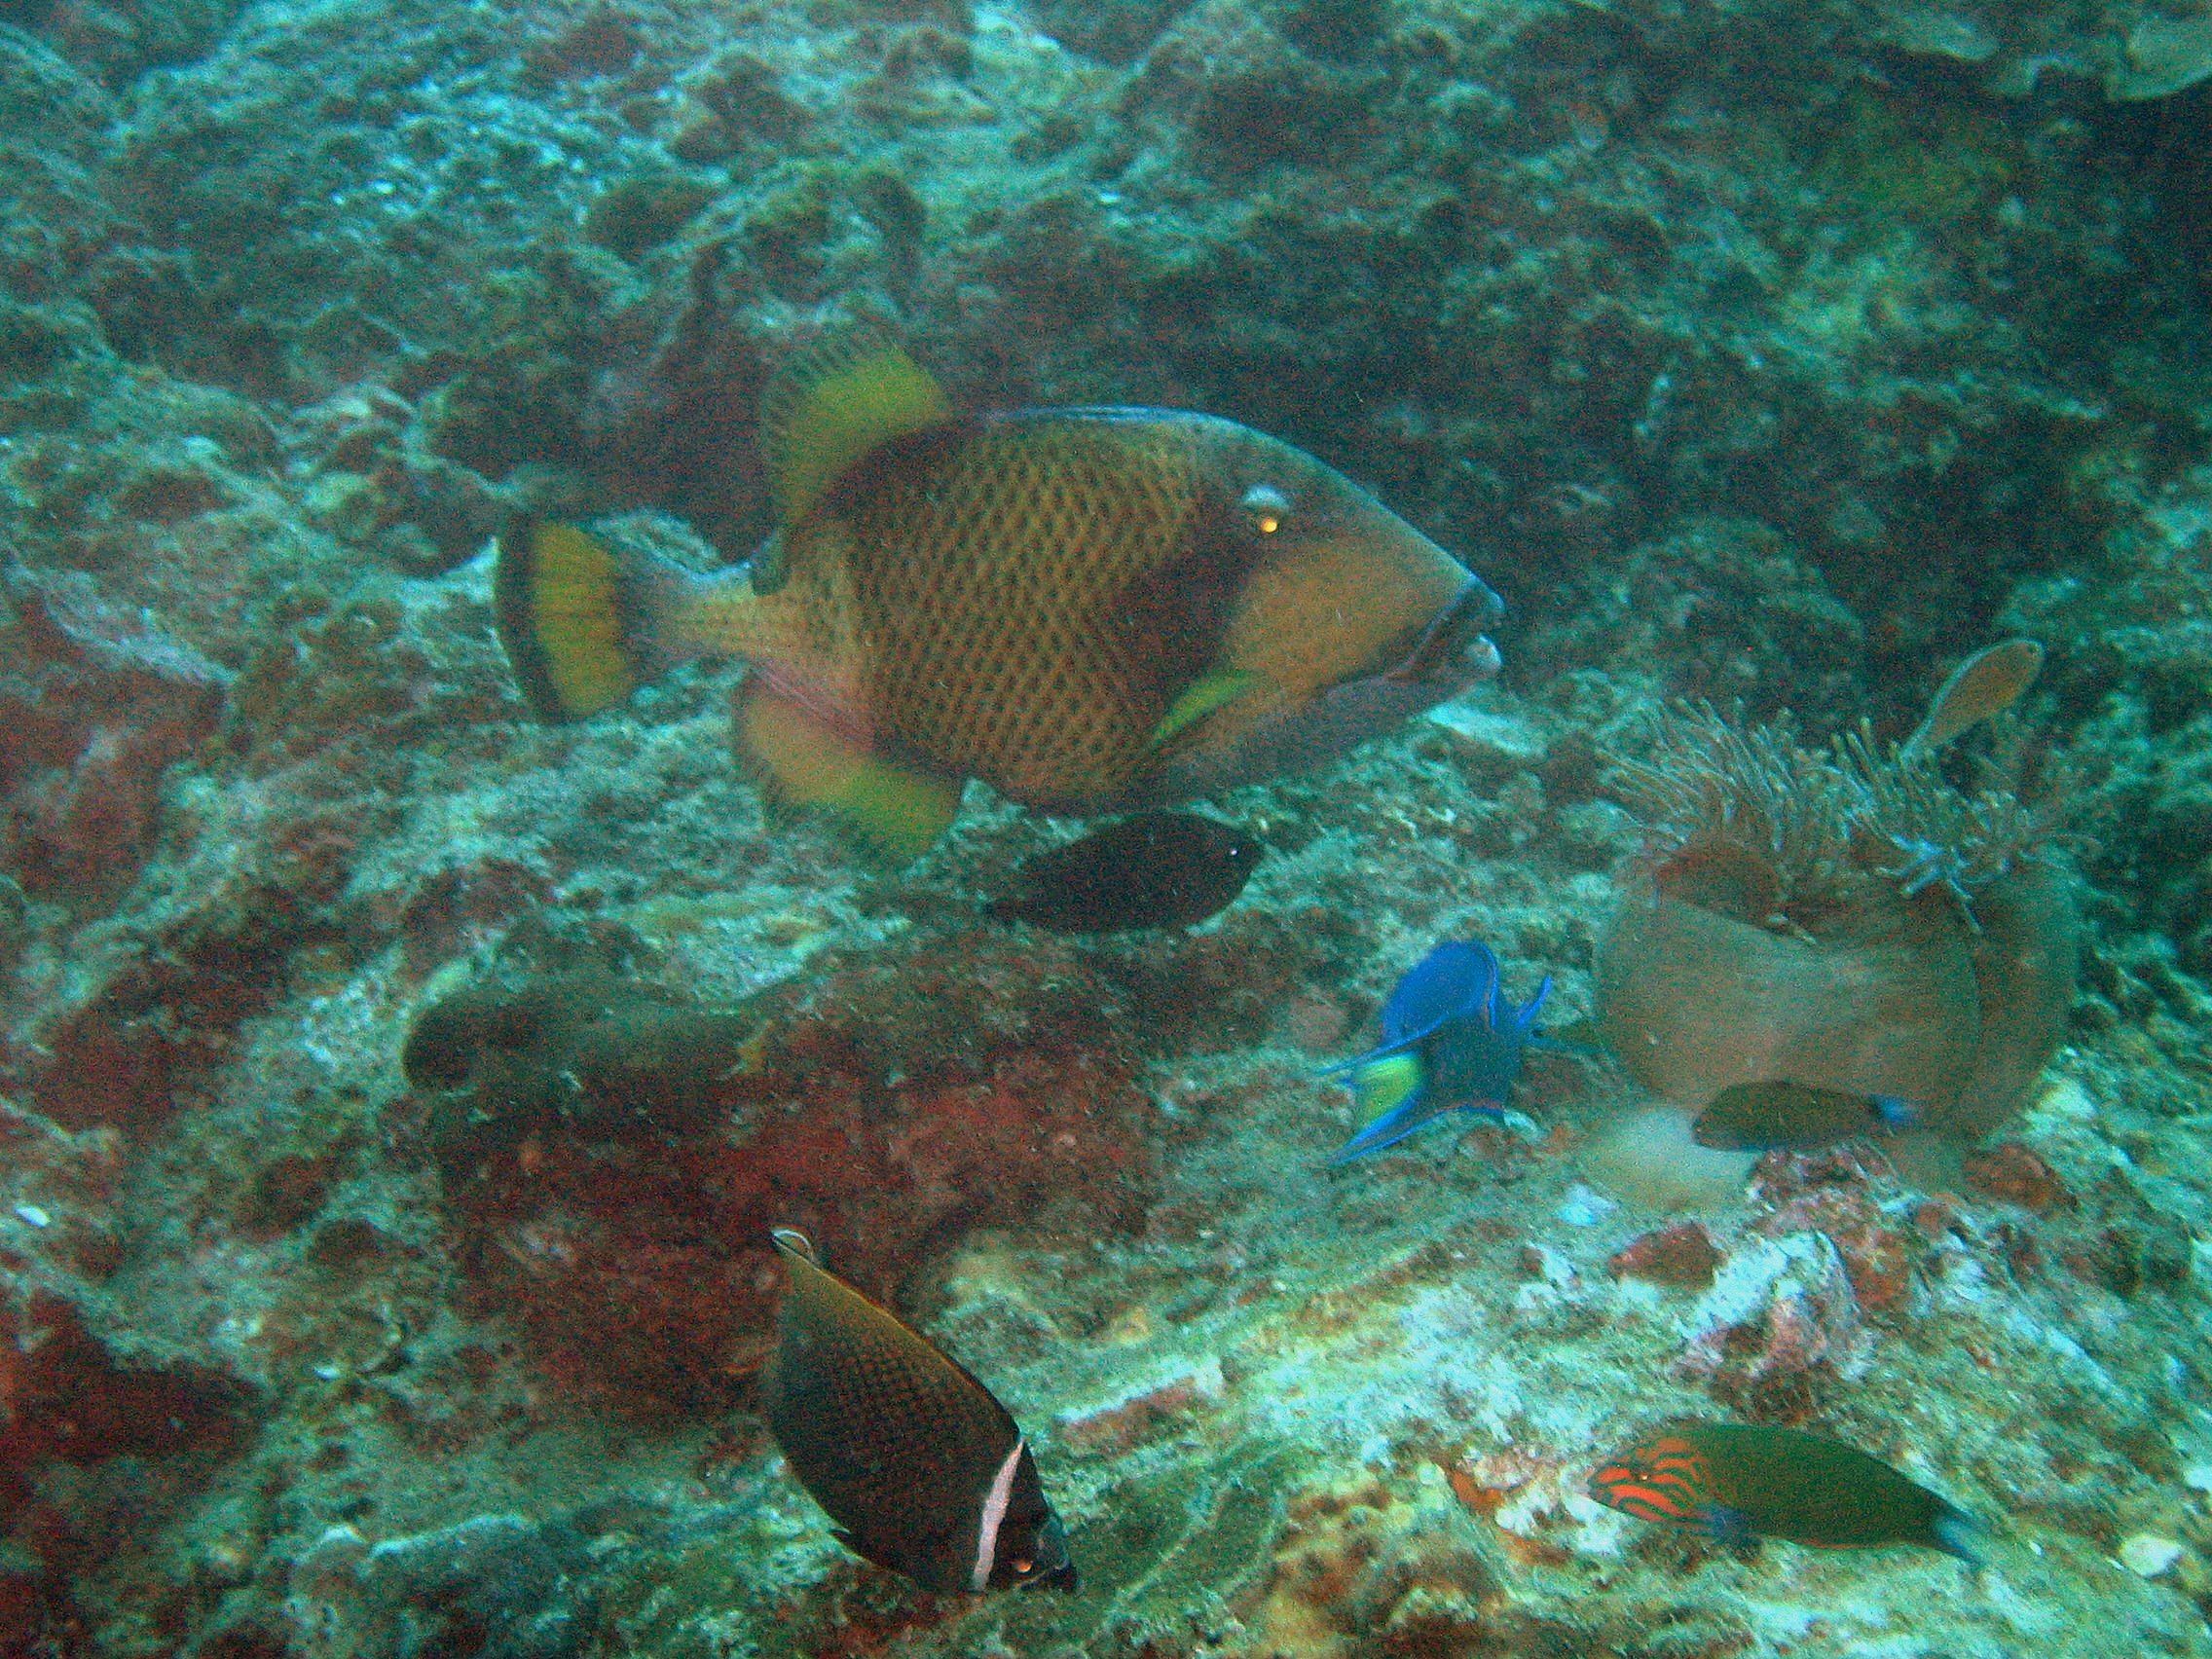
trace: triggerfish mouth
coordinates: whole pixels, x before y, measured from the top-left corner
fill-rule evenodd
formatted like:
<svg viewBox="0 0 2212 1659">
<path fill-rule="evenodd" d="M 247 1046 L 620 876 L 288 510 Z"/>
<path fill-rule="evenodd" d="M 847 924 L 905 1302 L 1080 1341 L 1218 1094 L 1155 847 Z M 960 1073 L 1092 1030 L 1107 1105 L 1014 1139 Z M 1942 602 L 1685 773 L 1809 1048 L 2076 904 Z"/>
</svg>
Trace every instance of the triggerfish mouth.
<svg viewBox="0 0 2212 1659">
<path fill-rule="evenodd" d="M 1061 1523 L 1044 1494 L 1028 1442 L 1009 1413 L 979 1381 L 901 1319 L 821 1266 L 811 1241 L 793 1229 L 771 1234 L 791 1280 L 761 1388 L 762 1413 L 793 1472 L 836 1524 L 838 1540 L 866 1560 L 940 1593 L 978 1594 L 1036 1583 L 1071 1590 L 1078 1584 Z"/>
<path fill-rule="evenodd" d="M 964 417 L 900 347 L 869 336 L 803 352 L 765 391 L 761 434 L 780 527 L 747 566 L 703 577 L 559 521 L 523 520 L 500 534 L 496 584 L 500 637 L 525 693 L 544 718 L 573 719 L 618 705 L 644 681 L 691 656 L 738 656 L 752 668 L 736 703 L 736 740 L 780 800 L 826 808 L 875 851 L 901 861 L 920 854 L 950 824 L 969 777 L 1023 804 L 1081 817 L 1166 804 L 1322 763 L 1496 673 L 1499 653 L 1483 630 L 1503 608 L 1496 595 L 1451 556 L 1335 470 L 1293 446 L 1223 418 L 1143 407 L 1053 408 Z"/>
</svg>

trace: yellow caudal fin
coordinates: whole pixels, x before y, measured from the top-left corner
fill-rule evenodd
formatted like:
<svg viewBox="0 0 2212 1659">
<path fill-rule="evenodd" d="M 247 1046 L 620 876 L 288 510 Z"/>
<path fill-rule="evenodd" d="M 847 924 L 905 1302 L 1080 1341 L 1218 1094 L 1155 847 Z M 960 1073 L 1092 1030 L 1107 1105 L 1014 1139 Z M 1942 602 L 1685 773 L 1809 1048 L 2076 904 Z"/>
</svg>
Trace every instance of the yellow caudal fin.
<svg viewBox="0 0 2212 1659">
<path fill-rule="evenodd" d="M 642 592 L 655 585 L 642 561 L 628 560 L 595 536 L 573 526 L 552 521 L 523 521 L 503 529 L 498 539 L 495 592 L 498 632 L 524 694 L 540 717 L 553 722 L 581 719 L 621 703 L 658 665 L 646 643 Z"/>
<path fill-rule="evenodd" d="M 761 399 L 761 442 L 779 523 L 788 530 L 807 517 L 836 480 L 871 452 L 894 438 L 947 423 L 954 411 L 940 387 L 900 346 L 871 329 L 830 339 L 798 354 L 771 378 Z"/>
<path fill-rule="evenodd" d="M 869 852 L 903 866 L 929 848 L 950 825 L 960 804 L 961 781 L 908 767 L 876 756 L 866 746 L 789 699 L 755 684 L 740 694 L 736 733 L 739 748 L 763 771 L 772 801 L 821 809 Z"/>
</svg>

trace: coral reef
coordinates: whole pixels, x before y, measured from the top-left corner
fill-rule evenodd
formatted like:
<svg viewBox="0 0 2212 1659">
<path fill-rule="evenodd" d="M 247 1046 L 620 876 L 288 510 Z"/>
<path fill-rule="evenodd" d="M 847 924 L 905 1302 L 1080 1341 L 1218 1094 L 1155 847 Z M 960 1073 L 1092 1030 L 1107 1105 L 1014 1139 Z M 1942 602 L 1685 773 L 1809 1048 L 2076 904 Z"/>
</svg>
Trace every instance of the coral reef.
<svg viewBox="0 0 2212 1659">
<path fill-rule="evenodd" d="M 1143 1656 L 2212 1654 L 2212 1450 L 2203 1296 L 2212 1225 L 2212 196 L 2202 9 L 2154 0 L 535 0 L 483 9 L 406 0 L 0 0 L 0 1650 L 80 1659 Z M 610 515 L 694 570 L 746 557 L 771 517 L 752 413 L 773 367 L 849 318 L 894 323 L 969 409 L 1140 402 L 1229 415 L 1317 454 L 1501 587 L 1501 679 L 1328 770 L 1212 803 L 1268 846 L 1238 903 L 1187 935 L 1065 941 L 997 927 L 980 901 L 1066 834 L 974 791 L 954 834 L 903 876 L 867 873 L 729 764 L 729 669 L 687 667 L 604 718 L 552 731 L 526 720 L 496 646 L 484 539 L 510 510 Z M 1077 1596 L 926 1597 L 855 1562 L 778 1462 L 750 1392 L 774 1299 L 764 1226 L 792 1222 L 990 1385 L 1030 1432 L 1085 1584 Z M 1595 1456 L 1675 1417 L 1790 1423 L 1857 1445 L 1995 1523 L 1984 1573 L 1917 1552 L 1736 1551 L 1637 1526 L 1586 1496 Z M 1332 1170 L 1355 1108 L 1315 1073 L 1363 1040 L 1397 976 L 1444 940 L 1491 940 L 1516 1002 L 1556 981 L 1508 1115 Z M 1681 1115 L 1715 1072 L 1837 1077 L 1920 1089 L 1951 1141 L 1711 1152 Z M 1892 756 L 1962 653 L 2006 636 L 2047 647 L 2016 754 L 1984 731 L 1911 766 Z M 1571 1021 L 1620 1021 L 1624 964 L 1712 940 L 1744 994 L 1716 993 L 1711 960 L 1598 1058 Z M 1611 1172 L 1657 1148 L 1685 1214 L 1656 1218 Z M 2075 817 L 2046 811 L 2037 756 L 2065 763 Z M 1632 735 L 1676 698 L 1743 713 L 1664 716 L 1656 756 Z"/>
</svg>

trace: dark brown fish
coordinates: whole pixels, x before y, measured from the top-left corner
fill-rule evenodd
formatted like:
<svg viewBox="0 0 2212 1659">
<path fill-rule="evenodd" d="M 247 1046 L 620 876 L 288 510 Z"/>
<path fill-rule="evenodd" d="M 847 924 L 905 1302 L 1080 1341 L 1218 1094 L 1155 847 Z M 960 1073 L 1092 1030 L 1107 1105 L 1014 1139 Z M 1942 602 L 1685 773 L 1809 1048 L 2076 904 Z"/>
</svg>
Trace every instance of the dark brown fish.
<svg viewBox="0 0 2212 1659">
<path fill-rule="evenodd" d="M 1736 1085 L 1718 1093 L 1694 1122 L 1692 1133 L 1698 1145 L 1724 1150 L 1806 1150 L 1832 1145 L 1857 1136 L 1888 1133 L 1917 1125 L 1923 1116 L 1913 1104 L 1892 1096 L 1844 1091 L 1778 1080 Z"/>
<path fill-rule="evenodd" d="M 1098 933 L 1195 925 L 1226 907 L 1240 894 L 1264 851 L 1254 836 L 1235 827 L 1198 814 L 1142 813 L 1024 862 L 1016 873 L 1023 891 L 989 902 L 983 908 L 993 919 L 1024 922 L 1059 933 Z"/>
<path fill-rule="evenodd" d="M 762 1412 L 794 1475 L 836 1524 L 838 1539 L 868 1561 L 940 1593 L 978 1593 L 1035 1582 L 1076 1587 L 1062 1526 L 1044 1495 L 1028 1444 L 1009 1413 L 975 1377 L 889 1311 L 821 1266 L 809 1239 L 792 1229 L 776 1229 L 772 1235 L 791 1281 L 779 1319 L 778 1344 L 762 1376 Z"/>
</svg>

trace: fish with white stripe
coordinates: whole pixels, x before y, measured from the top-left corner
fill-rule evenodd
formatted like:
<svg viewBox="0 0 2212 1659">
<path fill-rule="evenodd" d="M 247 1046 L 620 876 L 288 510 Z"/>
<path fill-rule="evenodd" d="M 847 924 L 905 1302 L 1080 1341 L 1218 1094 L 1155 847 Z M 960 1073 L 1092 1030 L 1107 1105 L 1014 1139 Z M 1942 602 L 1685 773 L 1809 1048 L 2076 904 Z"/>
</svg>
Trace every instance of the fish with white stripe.
<svg viewBox="0 0 2212 1659">
<path fill-rule="evenodd" d="M 813 1243 L 793 1229 L 776 1229 L 771 1235 L 790 1275 L 774 1351 L 762 1378 L 762 1412 L 793 1472 L 836 1525 L 836 1536 L 858 1555 L 936 1592 L 976 1594 L 1040 1582 L 1070 1590 L 1077 1585 L 1062 1525 L 1046 1498 L 1028 1443 L 1005 1407 L 974 1376 L 890 1311 L 823 1267 Z"/>
</svg>

